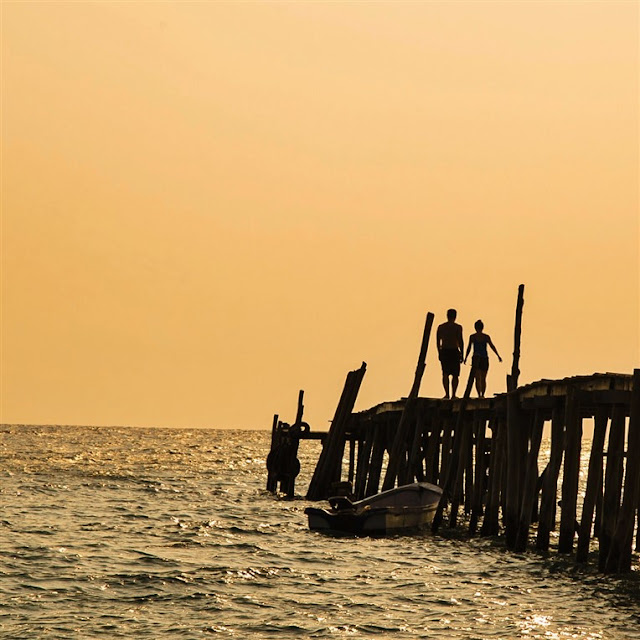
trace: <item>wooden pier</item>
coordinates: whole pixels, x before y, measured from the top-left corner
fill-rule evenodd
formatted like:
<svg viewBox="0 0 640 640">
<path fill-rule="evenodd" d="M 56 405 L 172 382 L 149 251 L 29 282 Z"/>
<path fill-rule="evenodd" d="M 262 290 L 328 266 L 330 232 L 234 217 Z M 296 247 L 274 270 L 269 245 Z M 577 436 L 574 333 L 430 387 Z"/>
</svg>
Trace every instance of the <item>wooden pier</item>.
<svg viewBox="0 0 640 640">
<path fill-rule="evenodd" d="M 536 382 L 518 387 L 520 290 L 512 370 L 507 382 L 508 391 L 490 398 L 470 398 L 474 372 L 470 370 L 463 398 L 451 400 L 418 397 L 433 315 L 428 314 L 413 386 L 407 398 L 380 404 L 364 411 L 352 412 L 367 365 L 349 373 L 329 432 L 315 435 L 302 421 L 302 391 L 300 395 L 296 420 L 291 427 L 274 419 L 271 458 L 285 459 L 298 444 L 289 446 L 288 454 L 279 442 L 312 437 L 323 438 L 323 447 L 305 497 L 309 500 L 322 500 L 341 492 L 360 499 L 394 486 L 423 480 L 442 486 L 443 496 L 432 529 L 466 527 L 470 535 L 503 536 L 507 548 L 523 552 L 528 546 L 574 555 L 579 564 L 597 556 L 599 569 L 604 572 L 626 572 L 632 568 L 633 550 L 640 552 L 640 368 L 629 374 L 605 373 Z M 275 492 L 277 477 L 285 477 L 284 492 L 293 497 L 295 476 L 280 474 L 273 463 L 269 469 L 268 489 Z M 581 460 L 588 461 L 587 480 L 580 485 Z M 541 456 L 542 436 L 550 442 Z M 590 551 L 595 537 L 598 541 L 597 554 Z M 592 437 L 584 437 L 585 426 L 593 429 Z M 295 470 L 296 465 L 289 462 L 282 466 Z"/>
</svg>

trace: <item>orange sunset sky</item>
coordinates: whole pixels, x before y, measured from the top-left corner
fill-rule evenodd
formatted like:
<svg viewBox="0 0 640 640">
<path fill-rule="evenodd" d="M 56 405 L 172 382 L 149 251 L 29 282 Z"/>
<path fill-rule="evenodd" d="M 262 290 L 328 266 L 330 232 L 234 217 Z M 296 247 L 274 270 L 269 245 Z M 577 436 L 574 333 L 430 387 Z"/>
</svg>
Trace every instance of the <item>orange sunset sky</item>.
<svg viewBox="0 0 640 640">
<path fill-rule="evenodd" d="M 1 2 L 2 185 L 1 421 L 5 423 L 270 428 L 273 414 L 294 420 L 298 389 L 305 389 L 305 416 L 315 430 L 329 427 L 347 372 L 368 363 L 356 409 L 405 396 L 411 387 L 426 312 L 443 323 L 447 307 L 456 307 L 467 338 L 479 317 L 506 362 L 491 361 L 487 394 L 503 391 L 513 348 L 513 325 L 518 283 L 526 284 L 520 383 L 597 372 L 631 373 L 639 364 L 639 2 Z M 432 334 L 421 395 L 441 397 L 440 370 Z"/>
</svg>

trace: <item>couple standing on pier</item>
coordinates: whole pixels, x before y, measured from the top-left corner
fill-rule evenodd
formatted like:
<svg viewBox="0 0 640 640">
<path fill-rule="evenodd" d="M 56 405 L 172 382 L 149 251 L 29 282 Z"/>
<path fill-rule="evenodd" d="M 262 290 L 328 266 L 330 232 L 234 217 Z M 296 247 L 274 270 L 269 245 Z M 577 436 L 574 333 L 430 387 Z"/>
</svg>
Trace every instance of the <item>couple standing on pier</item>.
<svg viewBox="0 0 640 640">
<path fill-rule="evenodd" d="M 450 308 L 447 312 L 447 322 L 440 325 L 437 330 L 437 346 L 443 374 L 442 380 L 445 392 L 445 398 L 449 398 L 449 377 L 451 377 L 451 397 L 455 398 L 458 385 L 461 361 L 465 363 L 473 345 L 474 350 L 472 358 L 472 365 L 475 370 L 475 385 L 479 397 L 484 397 L 486 389 L 486 377 L 489 366 L 487 346 L 491 348 L 502 363 L 501 358 L 489 335 L 483 332 L 484 326 L 482 320 L 477 320 L 474 325 L 476 332 L 470 336 L 468 347 L 463 359 L 464 346 L 462 326 L 456 323 L 457 311 Z"/>
</svg>

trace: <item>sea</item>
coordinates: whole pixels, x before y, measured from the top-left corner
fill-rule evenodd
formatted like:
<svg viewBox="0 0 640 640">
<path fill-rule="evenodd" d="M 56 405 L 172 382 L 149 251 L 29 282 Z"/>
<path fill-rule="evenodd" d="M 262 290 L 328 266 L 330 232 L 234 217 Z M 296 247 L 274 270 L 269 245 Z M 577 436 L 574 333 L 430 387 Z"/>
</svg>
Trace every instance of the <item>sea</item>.
<svg viewBox="0 0 640 640">
<path fill-rule="evenodd" d="M 640 638 L 640 565 L 635 554 L 633 573 L 624 576 L 600 575 L 593 562 L 577 567 L 572 557 L 532 552 L 507 552 L 499 539 L 471 538 L 463 532 L 373 538 L 333 537 L 308 530 L 305 494 L 320 448 L 316 441 L 302 441 L 300 448 L 301 471 L 293 501 L 276 497 L 265 491 L 270 432 L 262 431 L 2 425 L 0 435 L 0 639 L 187 638 L 254 639 L 345 638 L 568 639 L 631 640 Z"/>
</svg>

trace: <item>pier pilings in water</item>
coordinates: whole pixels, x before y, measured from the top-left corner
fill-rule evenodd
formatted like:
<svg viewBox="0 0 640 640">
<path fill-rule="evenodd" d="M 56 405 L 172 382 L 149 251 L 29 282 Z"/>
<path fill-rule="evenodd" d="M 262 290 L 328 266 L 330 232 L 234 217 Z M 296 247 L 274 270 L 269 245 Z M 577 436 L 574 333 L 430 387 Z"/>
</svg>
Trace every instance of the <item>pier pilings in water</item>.
<svg viewBox="0 0 640 640">
<path fill-rule="evenodd" d="M 434 522 L 434 529 L 467 526 L 470 535 L 503 536 L 507 548 L 523 552 L 530 544 L 542 551 L 553 549 L 562 554 L 574 554 L 577 562 L 587 562 L 594 538 L 598 538 L 598 567 L 605 572 L 625 572 L 631 568 L 633 547 L 639 550 L 638 514 L 640 505 L 640 368 L 632 375 L 608 373 L 534 382 L 489 398 L 463 398 L 452 400 L 412 397 L 383 403 L 362 412 L 351 412 L 365 365 L 347 384 L 321 454 L 306 498 L 313 500 L 326 499 L 336 483 L 348 484 L 356 500 L 376 493 L 383 488 L 423 480 L 441 485 L 444 496 Z M 346 463 L 342 459 L 349 443 L 350 456 Z M 587 474 L 581 483 L 581 469 L 587 467 Z M 299 437 L 322 437 L 308 432 Z"/>
</svg>

